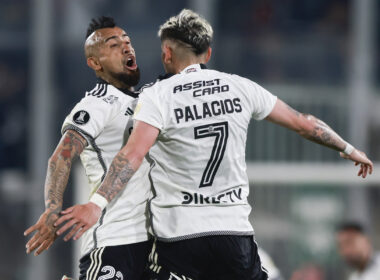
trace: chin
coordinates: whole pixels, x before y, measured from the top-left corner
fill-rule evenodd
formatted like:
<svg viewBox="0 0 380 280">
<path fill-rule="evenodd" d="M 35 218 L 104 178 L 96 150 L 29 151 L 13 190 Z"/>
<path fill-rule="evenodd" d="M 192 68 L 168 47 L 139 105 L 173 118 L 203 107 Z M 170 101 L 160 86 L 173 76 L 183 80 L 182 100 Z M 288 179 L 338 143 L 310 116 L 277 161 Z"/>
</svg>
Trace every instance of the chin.
<svg viewBox="0 0 380 280">
<path fill-rule="evenodd" d="M 112 74 L 114 77 L 116 79 L 123 82 L 124 83 L 131 87 L 135 86 L 139 83 L 140 79 L 140 71 L 138 67 L 136 70 L 128 70 L 128 72 L 114 73 Z"/>
</svg>

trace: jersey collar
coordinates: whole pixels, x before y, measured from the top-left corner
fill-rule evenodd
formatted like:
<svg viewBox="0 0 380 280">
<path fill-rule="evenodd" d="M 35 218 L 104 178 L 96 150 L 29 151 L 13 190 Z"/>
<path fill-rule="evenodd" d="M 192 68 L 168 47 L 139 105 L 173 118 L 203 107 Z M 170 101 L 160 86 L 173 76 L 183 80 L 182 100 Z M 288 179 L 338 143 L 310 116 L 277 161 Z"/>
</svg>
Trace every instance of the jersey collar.
<svg viewBox="0 0 380 280">
<path fill-rule="evenodd" d="M 100 84 L 104 84 L 113 86 L 113 87 L 127 95 L 131 96 L 132 97 L 136 98 L 138 97 L 138 93 L 131 91 L 127 89 L 121 89 L 114 86 L 104 80 L 99 77 L 97 77 L 97 83 Z"/>
<path fill-rule="evenodd" d="M 184 74 L 182 73 L 186 74 L 194 72 L 198 72 L 202 69 L 207 69 L 206 65 L 202 64 L 193 64 L 188 66 L 179 73 Z"/>
</svg>

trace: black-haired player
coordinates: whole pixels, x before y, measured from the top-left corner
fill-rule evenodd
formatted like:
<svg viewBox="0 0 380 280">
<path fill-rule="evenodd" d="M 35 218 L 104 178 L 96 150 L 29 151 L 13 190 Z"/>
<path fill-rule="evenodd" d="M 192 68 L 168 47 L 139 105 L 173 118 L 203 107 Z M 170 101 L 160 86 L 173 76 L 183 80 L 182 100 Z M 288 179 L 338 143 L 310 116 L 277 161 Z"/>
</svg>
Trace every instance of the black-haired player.
<svg viewBox="0 0 380 280">
<path fill-rule="evenodd" d="M 27 244 L 27 253 L 36 250 L 36 255 L 49 248 L 55 240 L 57 229 L 54 225 L 62 209 L 63 197 L 73 160 L 79 156 L 85 169 L 89 184 L 89 197 L 94 200 L 99 195 L 95 193 L 102 182 L 114 157 L 127 140 L 131 132 L 133 122 L 132 117 L 137 101 L 138 95 L 131 89 L 139 82 L 140 74 L 136 61 L 136 57 L 130 38 L 126 32 L 115 24 L 110 16 L 92 20 L 88 28 L 84 48 L 88 66 L 95 71 L 98 81 L 93 89 L 88 91 L 67 117 L 62 126 L 62 138 L 49 161 L 45 187 L 45 211 L 35 225 L 26 230 L 25 235 L 37 231 Z M 76 224 L 73 228 L 81 233 L 87 230 L 82 239 L 80 266 L 80 280 L 102 279 L 141 280 L 151 246 L 147 230 L 146 204 L 150 191 L 150 186 L 147 174 L 149 167 L 145 161 L 129 183 L 131 188 L 119 194 L 115 201 L 99 210 L 100 220 L 90 228 L 82 224 Z M 70 239 L 74 234 L 68 234 L 64 240 Z M 63 213 L 69 213 L 70 209 Z"/>
</svg>

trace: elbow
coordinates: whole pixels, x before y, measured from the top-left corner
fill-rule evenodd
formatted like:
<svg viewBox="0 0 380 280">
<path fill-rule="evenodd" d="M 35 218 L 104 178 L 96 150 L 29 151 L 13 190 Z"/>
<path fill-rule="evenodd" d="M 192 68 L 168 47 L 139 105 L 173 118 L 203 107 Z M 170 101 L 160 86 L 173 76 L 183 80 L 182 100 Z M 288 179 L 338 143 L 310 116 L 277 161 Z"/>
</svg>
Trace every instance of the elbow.
<svg viewBox="0 0 380 280">
<path fill-rule="evenodd" d="M 134 170 L 137 170 L 141 164 L 145 156 L 146 155 L 136 150 L 130 150 L 123 153 L 122 152 L 122 157 L 127 160 L 128 163 L 132 166 Z"/>
<path fill-rule="evenodd" d="M 53 156 L 52 154 L 48 160 L 48 166 L 50 166 L 56 163 L 57 159 L 57 157 L 54 153 Z"/>
</svg>

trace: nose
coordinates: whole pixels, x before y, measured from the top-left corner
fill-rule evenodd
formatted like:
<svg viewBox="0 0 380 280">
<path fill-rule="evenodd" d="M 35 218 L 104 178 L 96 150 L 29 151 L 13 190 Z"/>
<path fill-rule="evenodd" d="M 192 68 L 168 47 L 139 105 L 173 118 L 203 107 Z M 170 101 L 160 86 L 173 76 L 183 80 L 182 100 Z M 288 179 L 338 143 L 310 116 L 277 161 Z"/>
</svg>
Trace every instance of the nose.
<svg viewBox="0 0 380 280">
<path fill-rule="evenodd" d="M 131 45 L 126 43 L 124 43 L 123 46 L 123 54 L 127 54 L 132 52 L 133 49 Z"/>
</svg>

